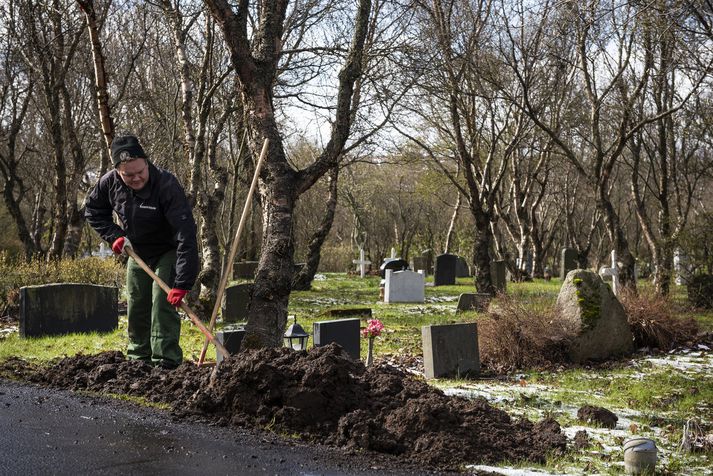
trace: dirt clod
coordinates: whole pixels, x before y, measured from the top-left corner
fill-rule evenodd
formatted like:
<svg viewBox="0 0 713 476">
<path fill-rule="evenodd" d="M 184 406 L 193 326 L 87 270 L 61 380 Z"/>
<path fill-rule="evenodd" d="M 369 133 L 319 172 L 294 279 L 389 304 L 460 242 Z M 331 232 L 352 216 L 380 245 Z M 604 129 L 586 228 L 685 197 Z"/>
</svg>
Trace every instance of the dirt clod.
<svg viewBox="0 0 713 476">
<path fill-rule="evenodd" d="M 350 360 L 338 345 L 330 345 L 305 352 L 297 352 L 284 348 L 254 350 L 243 352 L 223 362 L 212 380 L 210 368 L 185 363 L 171 371 L 153 367 L 145 363 L 126 360 L 121 352 L 109 352 L 91 356 L 79 356 L 62 359 L 49 368 L 19 371 L 17 361 L 0 366 L 0 375 L 11 373 L 36 382 L 64 388 L 131 395 L 170 405 L 175 415 L 233 425 L 255 425 L 281 432 L 296 433 L 307 439 L 357 450 L 368 450 L 404 456 L 433 468 L 456 469 L 466 464 L 524 460 L 543 463 L 548 453 L 565 451 L 566 439 L 555 420 L 547 419 L 535 424 L 526 420 L 514 420 L 506 413 L 491 406 L 482 398 L 472 400 L 448 396 L 421 380 L 385 364 L 365 368 L 362 363 Z"/>
<path fill-rule="evenodd" d="M 578 409 L 577 418 L 581 421 L 587 423 L 593 423 L 605 428 L 614 429 L 619 418 L 612 412 L 606 408 L 586 405 Z"/>
</svg>

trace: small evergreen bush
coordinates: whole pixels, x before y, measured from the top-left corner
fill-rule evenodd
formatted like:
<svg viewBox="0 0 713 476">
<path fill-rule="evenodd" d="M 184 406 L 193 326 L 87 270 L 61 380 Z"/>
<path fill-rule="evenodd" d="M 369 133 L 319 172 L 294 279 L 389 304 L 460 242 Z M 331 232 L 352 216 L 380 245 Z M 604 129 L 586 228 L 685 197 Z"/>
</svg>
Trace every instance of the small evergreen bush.
<svg viewBox="0 0 713 476">
<path fill-rule="evenodd" d="M 707 309 L 713 309 L 713 275 L 707 274 L 693 276 L 687 283 L 688 297 L 689 302 L 695 307 Z"/>
<path fill-rule="evenodd" d="M 17 317 L 19 306 L 19 291 L 21 287 L 26 286 L 54 283 L 84 283 L 115 286 L 120 287 L 124 283 L 125 269 L 117 260 L 92 257 L 77 259 L 67 259 L 47 261 L 41 258 L 34 258 L 30 262 L 12 257 L 7 252 L 0 252 L 0 316 L 6 316 Z"/>
</svg>

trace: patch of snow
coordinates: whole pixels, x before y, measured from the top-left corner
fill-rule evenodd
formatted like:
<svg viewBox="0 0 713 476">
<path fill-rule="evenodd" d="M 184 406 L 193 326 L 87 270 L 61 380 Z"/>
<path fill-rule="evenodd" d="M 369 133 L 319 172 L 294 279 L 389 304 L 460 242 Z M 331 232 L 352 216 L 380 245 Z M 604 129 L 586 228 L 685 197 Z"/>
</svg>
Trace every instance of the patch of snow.
<svg viewBox="0 0 713 476">
<path fill-rule="evenodd" d="M 490 472 L 491 473 L 499 475 L 512 476 L 554 476 L 564 474 L 570 475 L 577 474 L 584 474 L 581 472 L 572 468 L 568 468 L 566 473 L 553 473 L 538 469 L 504 467 L 500 467 L 485 465 L 469 465 L 465 467 L 470 470 Z"/>
</svg>

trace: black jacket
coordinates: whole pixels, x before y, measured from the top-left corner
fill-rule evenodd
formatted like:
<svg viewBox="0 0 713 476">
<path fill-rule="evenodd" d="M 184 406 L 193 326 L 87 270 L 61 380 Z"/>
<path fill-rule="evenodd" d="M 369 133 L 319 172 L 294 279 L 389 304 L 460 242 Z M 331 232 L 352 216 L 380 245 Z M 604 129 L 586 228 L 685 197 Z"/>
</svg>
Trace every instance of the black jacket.
<svg viewBox="0 0 713 476">
<path fill-rule="evenodd" d="M 125 185 L 117 170 L 113 170 L 102 176 L 96 186 L 92 189 L 85 202 L 85 216 L 90 225 L 111 245 L 118 237 L 125 236 L 129 239 L 135 252 L 147 263 L 155 262 L 161 255 L 173 249 L 177 249 L 176 278 L 173 287 L 190 290 L 195 282 L 199 266 L 196 238 L 196 226 L 191 209 L 183 189 L 175 176 L 169 172 L 155 166 L 149 162 L 149 179 L 145 187 L 139 191 L 135 191 Z M 116 225 L 112 218 L 112 211 L 116 213 L 123 227 Z"/>
</svg>

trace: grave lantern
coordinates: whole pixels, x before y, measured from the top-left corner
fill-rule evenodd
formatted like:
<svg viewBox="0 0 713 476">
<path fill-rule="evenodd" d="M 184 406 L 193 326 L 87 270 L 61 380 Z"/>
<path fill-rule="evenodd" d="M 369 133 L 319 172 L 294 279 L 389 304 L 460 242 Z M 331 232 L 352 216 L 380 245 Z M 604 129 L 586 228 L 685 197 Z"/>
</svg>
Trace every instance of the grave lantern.
<svg viewBox="0 0 713 476">
<path fill-rule="evenodd" d="M 297 323 L 296 316 L 292 316 L 294 320 L 293 324 L 290 325 L 284 335 L 284 345 L 295 350 L 306 350 L 309 334 L 306 333 L 302 326 Z"/>
</svg>

